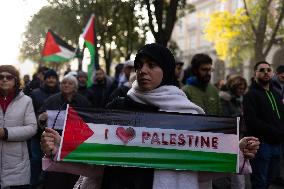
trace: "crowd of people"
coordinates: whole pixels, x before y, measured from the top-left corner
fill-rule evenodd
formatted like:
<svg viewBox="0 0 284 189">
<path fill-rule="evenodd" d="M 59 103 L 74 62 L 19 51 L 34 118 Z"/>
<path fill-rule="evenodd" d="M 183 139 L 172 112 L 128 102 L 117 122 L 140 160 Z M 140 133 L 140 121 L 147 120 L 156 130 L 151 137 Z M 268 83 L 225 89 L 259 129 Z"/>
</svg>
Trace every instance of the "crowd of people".
<svg viewBox="0 0 284 189">
<path fill-rule="evenodd" d="M 91 185 L 93 178 L 82 178 L 72 174 L 42 171 L 41 159 L 44 155 L 51 156 L 56 155 L 62 130 L 46 129 L 48 115 L 46 110 L 65 110 L 68 104 L 78 107 L 118 109 L 132 111 L 144 111 L 153 112 L 162 111 L 220 116 L 241 116 L 240 143 L 240 149 L 246 158 L 249 158 L 252 170 L 251 183 L 253 189 L 267 189 L 272 182 L 281 181 L 280 172 L 280 164 L 284 139 L 284 65 L 280 65 L 273 74 L 272 66 L 266 60 L 255 63 L 253 83 L 248 83 L 241 75 L 230 75 L 224 83 L 218 88 L 211 83 L 211 75 L 213 71 L 213 60 L 206 54 L 195 54 L 191 60 L 190 69 L 183 70 L 184 62 L 176 61 L 170 50 L 160 45 L 154 43 L 146 45 L 139 49 L 134 61 L 129 60 L 117 66 L 114 78 L 108 76 L 102 68 L 97 69 L 94 74 L 92 86 L 87 87 L 88 78 L 86 73 L 82 71 L 67 73 L 60 82 L 57 71 L 46 67 L 40 67 L 31 81 L 25 78 L 25 85 L 21 91 L 19 73 L 12 65 L 0 65 L 0 111 L 2 115 L 0 119 L 1 157 L 1 188 L 34 189 L 42 188 L 49 189 L 68 189 L 73 187 L 84 188 L 120 189 L 124 188 L 135 189 L 159 189 L 182 188 L 201 189 L 220 188 L 219 183 L 230 185 L 230 188 L 245 189 L 245 179 L 243 175 L 227 175 L 223 179 L 213 173 L 205 180 L 202 172 L 186 171 L 159 170 L 140 168 L 106 167 L 99 183 Z"/>
</svg>

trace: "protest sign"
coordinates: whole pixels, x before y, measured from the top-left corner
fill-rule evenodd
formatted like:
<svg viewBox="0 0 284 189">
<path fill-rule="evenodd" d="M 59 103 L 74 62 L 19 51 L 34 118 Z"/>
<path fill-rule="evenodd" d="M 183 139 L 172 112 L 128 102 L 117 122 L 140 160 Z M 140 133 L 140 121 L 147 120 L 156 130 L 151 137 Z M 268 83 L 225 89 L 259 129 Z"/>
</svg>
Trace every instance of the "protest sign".
<svg viewBox="0 0 284 189">
<path fill-rule="evenodd" d="M 134 112 L 114 110 L 102 110 L 77 108 L 67 107 L 66 113 L 65 123 L 58 157 L 57 161 L 73 162 L 102 165 L 133 167 L 147 167 L 159 169 L 189 170 L 198 171 L 223 172 L 229 172 L 234 173 L 238 172 L 238 155 L 239 151 L 238 142 L 238 126 L 239 118 L 225 117 L 218 117 L 201 115 L 170 113 L 156 112 L 158 113 L 140 112 Z"/>
</svg>

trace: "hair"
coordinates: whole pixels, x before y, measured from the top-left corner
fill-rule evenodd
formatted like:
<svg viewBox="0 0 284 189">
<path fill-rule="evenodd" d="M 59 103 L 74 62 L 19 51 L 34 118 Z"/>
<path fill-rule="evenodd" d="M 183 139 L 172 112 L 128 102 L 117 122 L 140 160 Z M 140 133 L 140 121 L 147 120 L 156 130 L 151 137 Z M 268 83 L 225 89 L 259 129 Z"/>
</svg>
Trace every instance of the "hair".
<svg viewBox="0 0 284 189">
<path fill-rule="evenodd" d="M 19 89 L 20 87 L 20 76 L 19 72 L 14 66 L 10 65 L 1 65 L 0 68 L 0 73 L 3 72 L 7 72 L 14 76 L 15 78 L 15 89 Z"/>
<path fill-rule="evenodd" d="M 48 69 L 49 71 L 49 68 L 45 66 L 42 66 L 38 68 L 37 73 L 43 73 L 44 74 Z"/>
<path fill-rule="evenodd" d="M 100 70 L 104 72 L 105 74 L 105 70 L 101 67 L 97 68 L 96 71 L 99 71 Z"/>
<path fill-rule="evenodd" d="M 257 70 L 259 65 L 262 64 L 267 64 L 267 65 L 271 66 L 271 64 L 263 60 L 264 61 L 258 61 L 254 66 L 254 71 L 256 71 Z"/>
<path fill-rule="evenodd" d="M 246 90 L 247 86 L 247 82 L 246 79 L 241 76 L 237 75 L 232 77 L 227 81 L 227 84 L 226 84 L 229 90 L 233 92 L 234 93 L 235 93 L 238 87 L 242 85 L 244 85 Z"/>
<path fill-rule="evenodd" d="M 201 53 L 197 54 L 195 54 L 192 58 L 191 62 L 191 66 L 192 70 L 195 70 L 199 68 L 201 66 L 199 65 L 206 64 L 211 64 L 212 66 L 212 62 L 213 62 L 211 57 L 209 55 Z"/>
<path fill-rule="evenodd" d="M 276 69 L 276 73 L 279 74 L 284 73 L 284 65 L 279 65 Z"/>
<path fill-rule="evenodd" d="M 61 86 L 63 82 L 66 81 L 70 81 L 74 83 L 75 87 L 75 90 L 77 93 L 78 89 L 78 81 L 76 77 L 72 75 L 65 75 L 62 80 L 61 82 Z"/>
<path fill-rule="evenodd" d="M 82 71 L 78 71 L 77 73 L 77 77 L 83 77 L 88 78 L 88 76 L 86 72 Z"/>
<path fill-rule="evenodd" d="M 50 77 L 53 76 L 58 80 L 58 75 L 55 70 L 51 69 L 48 69 L 48 70 L 44 72 L 44 80 L 45 80 Z"/>
</svg>

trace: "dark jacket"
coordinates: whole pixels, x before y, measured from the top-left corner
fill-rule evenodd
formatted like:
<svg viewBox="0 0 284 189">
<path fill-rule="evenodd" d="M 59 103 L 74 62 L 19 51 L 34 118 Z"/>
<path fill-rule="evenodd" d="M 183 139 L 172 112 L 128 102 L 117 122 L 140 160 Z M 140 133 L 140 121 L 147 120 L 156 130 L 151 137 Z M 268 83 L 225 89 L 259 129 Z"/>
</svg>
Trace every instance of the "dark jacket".
<svg viewBox="0 0 284 189">
<path fill-rule="evenodd" d="M 79 86 L 78 90 L 78 94 L 82 95 L 83 96 L 89 100 L 91 104 L 92 99 L 92 95 L 88 87 L 86 86 Z"/>
<path fill-rule="evenodd" d="M 104 108 L 108 101 L 110 95 L 112 91 L 112 83 L 111 79 L 107 78 L 106 78 L 104 82 L 100 83 L 94 83 L 89 89 L 89 93 L 91 98 L 91 102 L 93 106 L 93 107 L 98 108 Z"/>
<path fill-rule="evenodd" d="M 45 100 L 43 105 L 40 109 L 40 112 L 43 112 L 47 110 L 60 110 L 58 109 L 64 110 L 67 108 L 67 104 L 68 104 L 74 107 L 91 107 L 91 103 L 83 96 L 77 93 L 74 96 L 71 101 L 66 101 L 61 92 L 51 96 L 47 99 Z"/>
<path fill-rule="evenodd" d="M 272 79 L 272 84 L 275 91 L 280 95 L 283 100 L 284 98 L 284 85 L 281 85 L 281 84 L 277 77 L 275 75 Z"/>
<path fill-rule="evenodd" d="M 253 82 L 248 92 L 244 97 L 243 107 L 244 109 L 244 116 L 245 122 L 248 132 L 248 134 L 259 138 L 261 142 L 265 142 L 271 144 L 279 144 L 284 141 L 284 114 L 283 105 L 281 104 L 280 97 L 271 86 L 269 91 L 267 91 L 255 82 Z"/>
<path fill-rule="evenodd" d="M 46 99 L 50 96 L 59 92 L 59 86 L 54 87 L 56 88 L 51 88 L 46 85 L 43 85 L 43 86 L 32 91 L 31 96 L 33 102 L 34 110 L 36 114 L 36 116 L 38 116 L 38 112 L 40 108 L 43 104 Z"/>
<path fill-rule="evenodd" d="M 127 96 L 127 92 L 131 89 L 129 88 L 131 87 L 123 85 L 119 87 L 114 90 L 109 97 L 109 98 L 110 103 L 112 100 L 117 98 L 118 97 L 125 97 Z"/>
<path fill-rule="evenodd" d="M 242 114 L 242 99 L 241 97 L 237 97 L 230 92 L 228 91 L 221 91 L 219 92 L 220 100 L 221 104 L 224 117 L 225 116 L 241 116 Z"/>
<path fill-rule="evenodd" d="M 107 166 L 104 171 L 104 173 L 102 185 L 102 189 L 120 189 L 124 188 L 131 189 L 152 189 L 154 173 L 154 169 L 146 168 L 136 168 L 132 167 L 132 168 L 128 167 L 128 168 L 123 167 Z M 144 104 L 138 103 L 132 100 L 128 97 L 123 98 L 117 98 L 107 105 L 107 109 L 117 109 L 133 111 L 141 111 L 154 112 L 158 111 L 158 107 L 150 106 Z"/>
<path fill-rule="evenodd" d="M 25 95 L 30 96 L 33 90 L 39 88 L 41 85 L 41 83 L 39 79 L 37 78 L 34 79 L 30 82 L 24 87 L 23 91 Z"/>
<path fill-rule="evenodd" d="M 59 92 L 59 86 L 54 87 L 56 88 L 51 88 L 45 85 L 42 86 L 42 87 L 35 89 L 32 91 L 31 96 L 35 113 L 36 117 L 38 117 L 39 113 L 39 111 L 45 100 L 50 96 Z M 39 127 L 38 128 L 37 134 L 33 137 L 39 138 L 41 137 L 41 133 L 44 131 Z"/>
</svg>

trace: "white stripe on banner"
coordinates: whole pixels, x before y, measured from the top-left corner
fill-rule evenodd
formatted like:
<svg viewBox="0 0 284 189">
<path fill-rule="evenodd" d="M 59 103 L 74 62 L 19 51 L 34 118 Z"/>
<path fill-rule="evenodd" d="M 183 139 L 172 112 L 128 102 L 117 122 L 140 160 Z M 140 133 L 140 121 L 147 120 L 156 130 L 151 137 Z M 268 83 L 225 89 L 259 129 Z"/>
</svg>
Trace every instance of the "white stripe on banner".
<svg viewBox="0 0 284 189">
<path fill-rule="evenodd" d="M 183 130 L 166 129 L 156 128 L 139 127 L 123 126 L 114 125 L 98 124 L 88 123 L 88 126 L 95 132 L 85 143 L 94 143 L 105 144 L 122 145 L 144 147 L 160 148 L 169 149 L 186 150 L 199 151 L 210 152 L 223 153 L 238 154 L 238 136 L 233 134 L 214 133 L 208 132 L 189 131 Z"/>
</svg>

